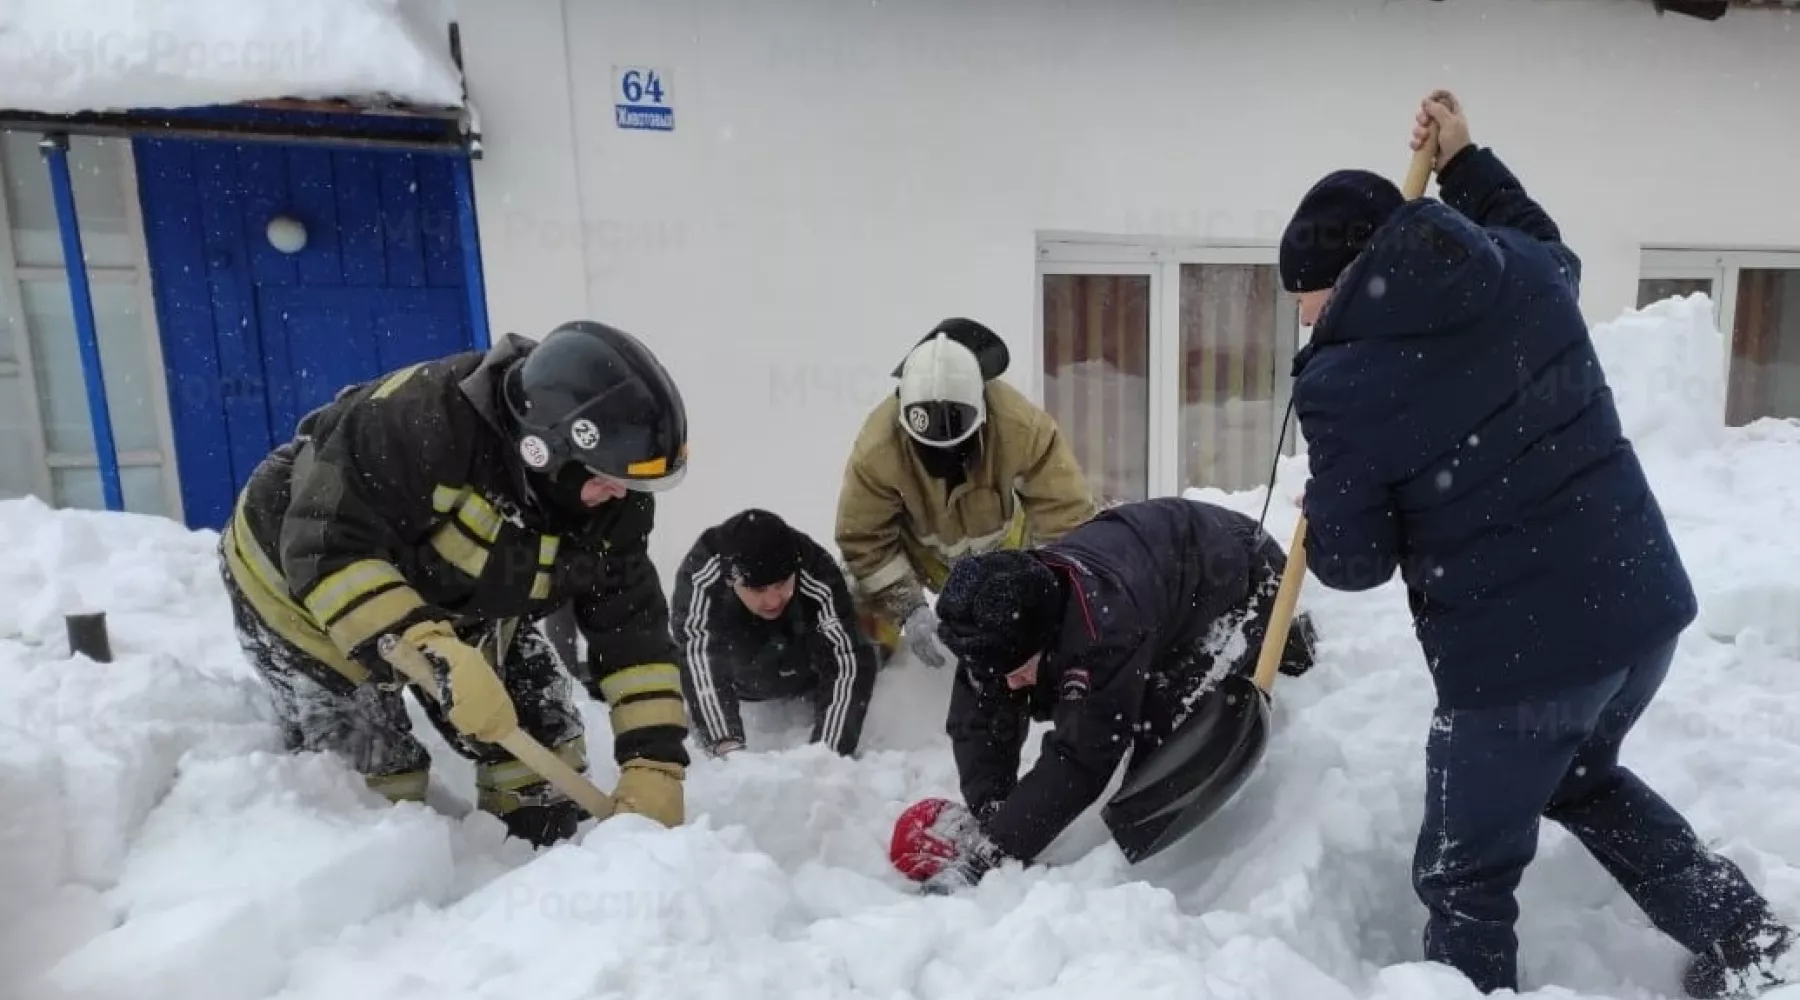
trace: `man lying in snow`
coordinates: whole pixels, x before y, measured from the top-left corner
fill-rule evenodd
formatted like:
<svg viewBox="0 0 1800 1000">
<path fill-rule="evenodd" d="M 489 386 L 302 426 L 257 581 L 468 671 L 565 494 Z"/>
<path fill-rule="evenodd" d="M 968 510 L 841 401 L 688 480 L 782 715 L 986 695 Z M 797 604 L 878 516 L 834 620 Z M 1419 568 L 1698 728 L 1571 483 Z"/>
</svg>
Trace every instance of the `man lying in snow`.
<svg viewBox="0 0 1800 1000">
<path fill-rule="evenodd" d="M 950 844 L 896 844 L 896 865 L 933 888 L 973 882 L 1006 858 L 1030 862 L 1100 796 L 1128 749 L 1138 762 L 1171 734 L 1201 697 L 1229 673 L 1252 674 L 1287 556 L 1253 518 L 1213 505 L 1168 496 L 1109 508 L 1054 543 L 1026 551 L 1004 551 L 968 557 L 954 567 L 939 601 L 940 636 L 959 661 L 947 722 L 966 806 L 938 816 L 939 829 L 961 826 Z M 1280 672 L 1297 677 L 1312 667 L 1314 634 L 1308 615 L 1294 618 Z M 1053 722 L 1036 764 L 1020 779 L 1022 748 L 1032 720 Z M 952 859 L 941 867 L 898 855 L 939 855 L 947 849 Z M 924 808 L 939 813 L 942 800 L 931 800 Z"/>
<path fill-rule="evenodd" d="M 818 543 L 768 511 L 750 508 L 701 533 L 677 572 L 670 619 L 689 708 L 702 746 L 713 756 L 724 756 L 746 747 L 739 702 L 811 697 L 816 709 L 811 739 L 847 756 L 857 749 L 882 653 L 861 628 L 840 567 Z"/>
<path fill-rule="evenodd" d="M 1368 591 L 1400 572 L 1439 698 L 1426 749 L 1427 796 L 1414 867 L 1416 891 L 1428 910 L 1424 957 L 1456 967 L 1484 991 L 1516 988 L 1515 888 L 1537 845 L 1540 816 L 1559 822 L 1581 841 L 1661 929 L 1697 955 L 1685 980 L 1693 997 L 1724 996 L 1728 980 L 1787 946 L 1790 936 L 1736 866 L 1708 850 L 1682 816 L 1619 762 L 1620 744 L 1658 691 L 1674 655 L 1678 636 L 1696 616 L 1696 597 L 1659 507 L 1621 424 L 1577 302 L 1580 263 L 1553 222 L 1491 150 L 1473 146 L 1455 98 L 1440 90 L 1422 103 L 1413 148 L 1435 123 L 1441 201 L 1406 202 L 1389 181 L 1361 170 L 1332 173 L 1304 195 L 1281 245 L 1280 270 L 1285 288 L 1297 294 L 1313 339 L 1297 359 L 1296 405 L 1312 473 L 1304 495 L 1309 568 L 1325 586 Z"/>
<path fill-rule="evenodd" d="M 910 351 L 895 373 L 900 384 L 865 420 L 847 461 L 838 500 L 835 540 L 852 577 L 859 603 L 872 610 L 877 640 L 892 651 L 904 640 L 911 652 L 930 667 L 948 666 L 924 588 L 939 592 L 952 564 L 970 554 L 1054 540 L 1094 514 L 1095 501 L 1070 447 L 1052 416 L 1000 378 L 1010 362 L 1004 342 L 986 326 L 966 318 L 945 319 Z"/>
<path fill-rule="evenodd" d="M 244 652 L 270 687 L 290 750 L 335 752 L 391 799 L 422 799 L 428 786 L 429 755 L 412 734 L 398 676 L 376 652 L 379 639 L 395 635 L 416 645 L 441 673 L 440 688 L 419 700 L 451 747 L 477 762 L 478 807 L 501 817 L 513 835 L 542 845 L 570 836 L 585 813 L 494 742 L 520 727 L 579 771 L 587 765 L 581 715 L 534 620 L 570 601 L 591 648 L 590 693 L 610 706 L 619 808 L 674 825 L 682 822 L 687 730 L 663 592 L 647 551 L 656 491 L 672 487 L 685 475 L 686 421 L 682 396 L 651 352 L 627 333 L 580 321 L 553 330 L 540 344 L 510 334 L 485 354 L 468 352 L 414 365 L 346 390 L 301 420 L 295 439 L 276 449 L 253 473 L 221 538 L 222 570 Z"/>
</svg>

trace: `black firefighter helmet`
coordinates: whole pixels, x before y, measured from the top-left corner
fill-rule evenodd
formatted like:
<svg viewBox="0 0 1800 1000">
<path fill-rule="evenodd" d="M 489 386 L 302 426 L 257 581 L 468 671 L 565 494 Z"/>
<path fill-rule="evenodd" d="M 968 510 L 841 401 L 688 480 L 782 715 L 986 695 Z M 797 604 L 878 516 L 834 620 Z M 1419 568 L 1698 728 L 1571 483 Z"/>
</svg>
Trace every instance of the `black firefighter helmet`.
<svg viewBox="0 0 1800 1000">
<path fill-rule="evenodd" d="M 644 343 L 619 329 L 593 321 L 572 321 L 555 328 L 504 376 L 502 395 L 518 430 L 518 451 L 530 470 L 555 480 L 571 461 L 636 491 L 659 492 L 677 485 L 686 475 L 688 426 L 683 399 L 670 375 Z"/>
</svg>

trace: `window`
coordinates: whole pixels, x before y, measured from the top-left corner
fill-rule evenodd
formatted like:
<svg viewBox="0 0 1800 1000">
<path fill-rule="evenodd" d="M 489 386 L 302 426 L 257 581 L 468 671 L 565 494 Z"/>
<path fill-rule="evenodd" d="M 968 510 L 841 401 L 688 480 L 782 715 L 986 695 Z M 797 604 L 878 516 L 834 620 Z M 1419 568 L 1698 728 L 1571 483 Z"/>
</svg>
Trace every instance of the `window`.
<svg viewBox="0 0 1800 1000">
<path fill-rule="evenodd" d="M 32 494 L 60 507 L 104 508 L 98 462 L 49 172 L 35 133 L 6 132 L 0 138 L 0 354 L 0 496 Z M 179 510 L 162 369 L 126 142 L 72 135 L 68 159 L 77 205 L 125 507 L 136 512 L 175 516 Z"/>
<path fill-rule="evenodd" d="M 1228 492 L 1266 486 L 1289 396 L 1288 385 L 1298 320 L 1297 300 L 1280 289 L 1275 265 L 1186 263 L 1180 265 L 1180 401 L 1178 489 L 1214 487 Z"/>
<path fill-rule="evenodd" d="M 1149 391 L 1152 284 L 1149 276 L 1133 274 L 1048 274 L 1043 278 L 1043 397 L 1047 411 L 1055 417 L 1101 503 L 1108 506 L 1149 496 Z"/>
<path fill-rule="evenodd" d="M 1787 419 L 1800 418 L 1800 253 L 1741 251 L 1647 250 L 1643 256 L 1638 293 L 1638 308 L 1669 297 L 1700 293 L 1713 300 L 1715 321 L 1728 338 L 1725 422 L 1736 427 L 1767 417 Z"/>
<path fill-rule="evenodd" d="M 1236 492 L 1267 484 L 1288 399 L 1288 376 L 1299 333 L 1297 300 L 1279 289 L 1272 248 L 1162 248 L 1139 244 L 1052 240 L 1040 248 L 1040 349 L 1043 405 L 1058 422 L 1103 506 L 1204 487 Z M 1281 449 L 1291 455 L 1296 439 L 1291 427 Z"/>
<path fill-rule="evenodd" d="M 1800 418 L 1800 267 L 1790 268 L 1740 268 L 1737 276 L 1727 389 L 1727 422 L 1737 426 L 1765 417 Z"/>
</svg>

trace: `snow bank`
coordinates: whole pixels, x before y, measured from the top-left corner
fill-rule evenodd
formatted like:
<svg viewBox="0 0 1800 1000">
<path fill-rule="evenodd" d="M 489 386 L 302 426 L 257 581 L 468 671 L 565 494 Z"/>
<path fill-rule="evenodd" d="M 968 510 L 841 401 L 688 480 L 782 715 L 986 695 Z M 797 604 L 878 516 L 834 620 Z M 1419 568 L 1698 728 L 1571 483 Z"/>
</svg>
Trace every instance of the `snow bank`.
<svg viewBox="0 0 1800 1000">
<path fill-rule="evenodd" d="M 783 996 L 1083 1000 L 1094 995 L 1349 1000 L 1475 1000 L 1466 980 L 1418 960 L 1422 917 L 1408 880 L 1423 791 L 1420 752 L 1432 698 L 1398 586 L 1352 595 L 1311 587 L 1302 596 L 1325 633 L 1319 669 L 1278 685 L 1277 735 L 1251 790 L 1189 841 L 1135 869 L 1126 865 L 1091 809 L 1052 849 L 1053 867 L 1001 869 L 977 890 L 954 898 L 919 898 L 887 866 L 884 846 L 896 813 L 921 796 L 956 793 L 955 772 L 942 736 L 945 676 L 908 661 L 883 671 L 861 760 L 845 760 L 806 743 L 807 711 L 766 705 L 748 710 L 755 752 L 691 769 L 689 826 L 669 832 L 632 816 L 587 826 L 575 841 L 539 852 L 503 839 L 491 817 L 380 803 L 331 757 L 280 755 L 255 684 L 238 657 L 214 569 L 214 537 L 143 517 L 50 511 L 27 499 L 0 508 L 0 865 L 0 994 L 38 1000 L 166 996 L 212 1000 L 432 997 Z M 1703 625 L 1686 635 L 1666 694 L 1646 716 L 1628 758 L 1791 915 L 1800 903 L 1800 823 L 1777 795 L 1800 765 L 1800 644 L 1793 635 L 1800 540 L 1784 527 L 1800 489 L 1800 432 L 1785 422 L 1720 428 L 1719 340 L 1702 301 L 1665 302 L 1596 330 L 1624 410 L 1702 594 Z M 1521 890 L 1522 977 L 1534 998 L 1675 996 L 1681 957 L 1562 830 L 1550 826 Z M 68 657 L 59 616 L 85 607 L 107 610 L 119 658 L 106 666 Z M 1269 522 L 1285 538 L 1305 464 L 1285 462 Z M 1193 493 L 1255 512 L 1262 494 Z M 605 714 L 586 705 L 596 747 L 606 746 Z M 438 782 L 467 781 L 447 759 Z"/>
<path fill-rule="evenodd" d="M 459 77 L 449 57 L 447 36 L 433 18 L 405 8 L 415 0 L 6 0 L 0 3 L 0 107 L 56 113 L 139 108 L 199 106 L 284 97 L 326 98 L 383 93 L 421 104 L 454 105 L 462 99 Z"/>
</svg>

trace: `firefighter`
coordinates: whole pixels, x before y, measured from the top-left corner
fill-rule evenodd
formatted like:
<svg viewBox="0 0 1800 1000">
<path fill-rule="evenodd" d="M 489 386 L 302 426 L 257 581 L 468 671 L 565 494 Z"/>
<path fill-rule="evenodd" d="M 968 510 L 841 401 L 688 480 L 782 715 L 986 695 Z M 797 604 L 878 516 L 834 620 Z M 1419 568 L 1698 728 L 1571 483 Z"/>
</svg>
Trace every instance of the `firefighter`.
<svg viewBox="0 0 1800 1000">
<path fill-rule="evenodd" d="M 943 668 L 952 659 L 936 636 L 936 618 L 923 590 L 940 591 L 952 565 L 963 556 L 1054 541 L 1095 514 L 1097 506 L 1077 460 L 1053 417 L 999 377 L 1009 364 L 1006 346 L 992 330 L 970 319 L 953 318 L 942 321 L 910 352 L 895 373 L 899 387 L 864 420 L 845 470 L 838 499 L 835 539 L 853 582 L 864 629 L 892 652 L 903 642 L 925 664 Z"/>
<path fill-rule="evenodd" d="M 589 666 L 576 674 L 591 696 L 609 706 L 620 812 L 640 813 L 671 827 L 683 822 L 687 723 L 664 593 L 647 549 L 657 493 L 678 485 L 686 472 L 687 426 L 682 394 L 650 350 L 631 335 L 600 323 L 579 321 L 559 326 L 538 343 L 511 333 L 492 348 L 417 363 L 347 389 L 302 419 L 293 440 L 278 447 L 252 474 L 221 537 L 222 572 L 243 651 L 269 686 L 289 751 L 335 752 L 391 801 L 424 799 L 431 759 L 411 731 L 400 676 L 374 651 L 385 635 L 409 641 L 438 669 L 439 683 L 420 706 L 453 749 L 476 763 L 478 808 L 500 817 L 511 835 L 542 846 L 572 836 L 585 812 L 495 743 L 519 727 L 580 772 L 589 765 L 580 710 L 557 653 L 535 625 L 543 616 L 568 604 L 589 646 Z"/>
</svg>

